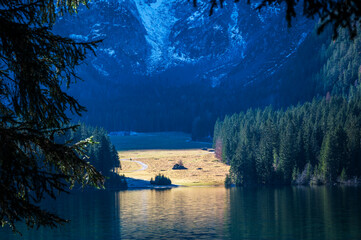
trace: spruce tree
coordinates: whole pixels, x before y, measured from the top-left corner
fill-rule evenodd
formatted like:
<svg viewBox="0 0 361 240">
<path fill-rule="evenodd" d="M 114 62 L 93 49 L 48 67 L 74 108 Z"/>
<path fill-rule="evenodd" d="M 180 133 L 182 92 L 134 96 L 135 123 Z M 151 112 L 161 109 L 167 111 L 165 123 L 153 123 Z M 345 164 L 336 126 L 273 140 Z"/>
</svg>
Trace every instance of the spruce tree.
<svg viewBox="0 0 361 240">
<path fill-rule="evenodd" d="M 286 124 L 284 132 L 281 134 L 279 155 L 280 157 L 280 167 L 283 173 L 284 179 L 286 183 L 290 181 L 292 176 L 292 172 L 295 165 L 295 156 L 296 158 L 295 151 L 296 137 L 294 131 L 294 127 L 292 123 L 290 122 L 290 118 Z"/>
<path fill-rule="evenodd" d="M 338 128 L 333 129 L 328 132 L 322 145 L 320 158 L 321 164 L 321 168 L 324 180 L 326 183 L 330 183 L 334 182 L 341 173 L 342 168 L 341 167 L 342 161 L 344 161 L 346 157 L 345 153 L 347 148 L 347 137 L 345 131 L 340 127 L 336 127 Z"/>
<path fill-rule="evenodd" d="M 94 51 L 97 42 L 81 43 L 65 37 L 56 35 L 51 31 L 58 15 L 70 13 L 75 13 L 80 3 L 86 4 L 87 0 L 70 0 L 60 1 L 46 0 L 30 1 L 16 0 L 8 1 L 0 0 L 0 128 L 0 221 L 2 226 L 7 225 L 16 230 L 15 223 L 22 220 L 30 227 L 49 226 L 53 227 L 66 221 L 62 218 L 39 207 L 39 203 L 48 195 L 55 198 L 58 192 L 67 191 L 68 186 L 77 183 L 99 187 L 103 185 L 103 178 L 99 172 L 89 164 L 84 156 L 86 146 L 91 140 L 74 143 L 58 143 L 54 140 L 57 135 L 62 135 L 70 129 L 74 130 L 78 126 L 69 126 L 70 119 L 67 112 L 80 115 L 85 109 L 71 96 L 67 94 L 66 90 L 77 78 L 75 69 L 85 58 L 87 53 Z"/>
</svg>

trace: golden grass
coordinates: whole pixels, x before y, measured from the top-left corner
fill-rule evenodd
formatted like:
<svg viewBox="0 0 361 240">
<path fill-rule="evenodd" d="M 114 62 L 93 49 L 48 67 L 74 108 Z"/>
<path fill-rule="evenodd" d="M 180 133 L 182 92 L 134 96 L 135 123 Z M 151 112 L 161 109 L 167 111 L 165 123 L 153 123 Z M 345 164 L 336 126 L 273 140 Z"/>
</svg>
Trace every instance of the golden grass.
<svg viewBox="0 0 361 240">
<path fill-rule="evenodd" d="M 122 174 L 126 172 L 133 172 L 141 168 L 141 165 L 140 164 L 136 162 L 122 161 L 121 163 L 122 167 L 122 171 L 120 171 Z"/>
<path fill-rule="evenodd" d="M 223 185 L 226 174 L 229 172 L 229 166 L 219 161 L 215 158 L 214 153 L 210 153 L 206 151 L 195 149 L 189 150 L 140 150 L 124 151 L 118 152 L 120 159 L 131 159 L 140 161 L 148 165 L 148 169 L 142 171 L 130 172 L 142 168 L 137 162 L 122 161 L 122 170 L 116 172 L 123 174 L 128 177 L 145 180 L 149 180 L 156 175 L 160 173 L 163 174 L 171 179 L 173 184 L 189 186 L 206 185 Z M 183 162 L 184 166 L 188 168 L 187 170 L 172 170 L 172 166 L 181 160 Z"/>
</svg>

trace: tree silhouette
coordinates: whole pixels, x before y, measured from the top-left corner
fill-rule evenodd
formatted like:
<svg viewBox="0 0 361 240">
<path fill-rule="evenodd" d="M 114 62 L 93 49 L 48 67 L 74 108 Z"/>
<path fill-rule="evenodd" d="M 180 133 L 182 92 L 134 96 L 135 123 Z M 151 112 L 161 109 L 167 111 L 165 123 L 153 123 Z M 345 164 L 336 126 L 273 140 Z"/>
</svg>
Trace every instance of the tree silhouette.
<svg viewBox="0 0 361 240">
<path fill-rule="evenodd" d="M 55 142 L 54 137 L 65 133 L 68 129 L 76 129 L 77 126 L 64 127 L 70 122 L 67 112 L 80 115 L 84 108 L 72 97 L 67 94 L 65 87 L 69 87 L 77 78 L 74 68 L 84 60 L 88 51 L 94 51 L 97 42 L 81 43 L 68 38 L 53 34 L 51 30 L 58 15 L 75 13 L 80 3 L 86 4 L 87 0 L 68 0 L 64 1 L 42 0 L 33 1 L 19 0 L 6 1 L 0 0 L 0 145 L 0 219 L 2 226 L 8 225 L 15 231 L 15 222 L 24 221 L 30 227 L 38 227 L 42 225 L 53 227 L 66 220 L 39 207 L 39 203 L 48 195 L 55 199 L 57 192 L 65 192 L 68 186 L 77 183 L 99 187 L 103 186 L 103 177 L 96 169 L 87 162 L 84 154 L 86 145 L 90 143 L 91 139 L 74 143 L 69 142 L 62 144 Z"/>
<path fill-rule="evenodd" d="M 350 37 L 353 38 L 357 35 L 357 30 L 361 21 L 361 2 L 357 0 L 303 0 L 303 15 L 313 19 L 316 17 L 320 19 L 320 24 L 318 28 L 318 33 L 321 33 L 327 25 L 332 25 L 333 29 L 333 39 L 337 38 L 339 27 L 349 29 Z M 279 4 L 286 4 L 286 19 L 290 27 L 291 26 L 292 18 L 296 17 L 296 7 L 300 1 L 296 0 L 263 0 L 256 9 L 259 10 L 270 5 Z M 210 15 L 212 15 L 215 8 L 219 6 L 223 8 L 225 0 L 210 0 Z M 197 6 L 197 0 L 193 0 L 193 5 Z M 251 0 L 247 0 L 247 4 L 251 2 Z M 239 2 L 239 0 L 232 0 L 235 2 Z"/>
</svg>

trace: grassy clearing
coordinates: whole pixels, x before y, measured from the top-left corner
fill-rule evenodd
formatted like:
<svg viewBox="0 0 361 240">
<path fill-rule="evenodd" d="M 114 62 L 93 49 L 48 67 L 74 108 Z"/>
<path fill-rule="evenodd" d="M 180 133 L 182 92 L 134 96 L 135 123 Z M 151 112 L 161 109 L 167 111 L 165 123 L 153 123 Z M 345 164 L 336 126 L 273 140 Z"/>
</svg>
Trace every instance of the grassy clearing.
<svg viewBox="0 0 361 240">
<path fill-rule="evenodd" d="M 214 156 L 214 154 L 209 152 L 198 149 L 185 149 L 181 150 L 136 150 L 122 151 L 118 152 L 120 159 L 131 159 L 140 161 L 148 165 L 148 169 L 142 171 L 130 172 L 142 168 L 137 162 L 122 161 L 122 170 L 118 171 L 118 173 L 123 174 L 128 177 L 150 181 L 148 180 L 160 173 L 170 178 L 173 184 L 189 186 L 210 185 L 223 185 L 226 175 L 229 171 L 229 166 L 218 161 Z M 180 159 L 188 170 L 172 170 L 173 165 L 180 161 Z"/>
<path fill-rule="evenodd" d="M 129 172 L 133 172 L 141 168 L 142 167 L 139 163 L 135 162 L 122 161 L 121 163 L 122 167 L 122 171 L 120 172 L 124 173 Z"/>
</svg>

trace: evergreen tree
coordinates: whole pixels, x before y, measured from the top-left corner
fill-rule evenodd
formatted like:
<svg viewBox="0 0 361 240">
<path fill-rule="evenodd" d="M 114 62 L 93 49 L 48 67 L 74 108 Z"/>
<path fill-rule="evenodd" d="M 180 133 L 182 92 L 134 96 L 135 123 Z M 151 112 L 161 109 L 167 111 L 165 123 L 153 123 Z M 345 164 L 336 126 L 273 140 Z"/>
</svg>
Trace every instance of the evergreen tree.
<svg viewBox="0 0 361 240">
<path fill-rule="evenodd" d="M 76 130 L 76 126 L 64 127 L 70 120 L 66 113 L 80 114 L 84 109 L 75 99 L 67 94 L 64 84 L 68 87 L 76 80 L 75 67 L 83 61 L 88 51 L 93 51 L 97 42 L 81 43 L 68 38 L 56 35 L 51 31 L 57 16 L 66 13 L 75 13 L 79 4 L 88 2 L 75 0 L 57 1 L 47 0 L 31 1 L 14 0 L 10 1 L 0 1 L 0 99 L 0 197 L 0 221 L 2 226 L 7 225 L 16 231 L 15 222 L 24 221 L 30 227 L 45 225 L 53 227 L 66 220 L 41 208 L 39 204 L 47 194 L 55 199 L 56 193 L 66 191 L 68 184 L 73 185 L 77 183 L 84 185 L 103 186 L 103 177 L 87 161 L 83 156 L 85 152 L 85 147 L 91 140 L 74 143 L 59 144 L 54 141 L 54 136 L 62 134 L 70 129 Z"/>
<path fill-rule="evenodd" d="M 342 169 L 341 166 L 342 161 L 346 158 L 346 134 L 341 127 L 336 127 L 338 128 L 332 130 L 328 132 L 322 145 L 320 158 L 321 164 L 321 168 L 324 179 L 324 181 L 330 183 L 335 181 L 340 174 Z"/>
<path fill-rule="evenodd" d="M 237 185 L 258 183 L 262 184 L 281 183 L 289 184 L 294 183 L 299 184 L 316 183 L 334 183 L 342 173 L 344 177 L 360 177 L 361 157 L 361 86 L 351 88 L 347 97 L 334 96 L 329 99 L 314 100 L 310 103 L 289 108 L 284 111 L 280 110 L 275 111 L 269 108 L 254 110 L 250 110 L 245 113 L 235 114 L 230 117 L 226 116 L 224 120 L 217 123 L 217 141 L 225 143 L 222 150 L 225 158 L 230 159 L 230 172 L 233 180 Z"/>
<path fill-rule="evenodd" d="M 260 183 L 264 184 L 268 184 L 272 182 L 273 172 L 272 166 L 273 164 L 273 155 L 272 140 L 271 142 L 269 138 L 266 137 L 261 139 L 257 153 L 256 158 L 256 164 L 257 178 Z"/>
<path fill-rule="evenodd" d="M 295 166 L 295 158 L 296 156 L 295 151 L 296 143 L 295 139 L 296 137 L 294 128 L 293 124 L 290 119 L 286 124 L 287 124 L 284 131 L 281 135 L 280 144 L 279 154 L 280 160 L 280 168 L 283 174 L 285 182 L 290 182 L 292 176 L 292 172 Z"/>
<path fill-rule="evenodd" d="M 79 123 L 79 131 L 71 131 L 63 138 L 58 139 L 58 142 L 62 143 L 69 140 L 78 141 L 77 139 L 93 137 L 92 138 L 96 144 L 91 144 L 86 147 L 86 154 L 89 158 L 88 161 L 99 171 L 104 175 L 108 176 L 109 172 L 115 167 L 122 168 L 119 159 L 118 154 L 114 146 L 111 142 L 106 131 L 102 128 L 96 127 L 96 128 L 85 125 L 86 124 Z"/>
<path fill-rule="evenodd" d="M 345 131 L 347 135 L 347 159 L 345 159 L 345 162 L 342 167 L 346 170 L 345 174 L 351 176 L 355 176 L 360 175 L 361 171 L 361 147 L 360 140 L 361 138 L 360 133 L 361 135 L 360 128 L 361 120 L 360 116 L 357 117 L 357 109 L 349 110 L 348 118 L 345 124 Z"/>
</svg>

